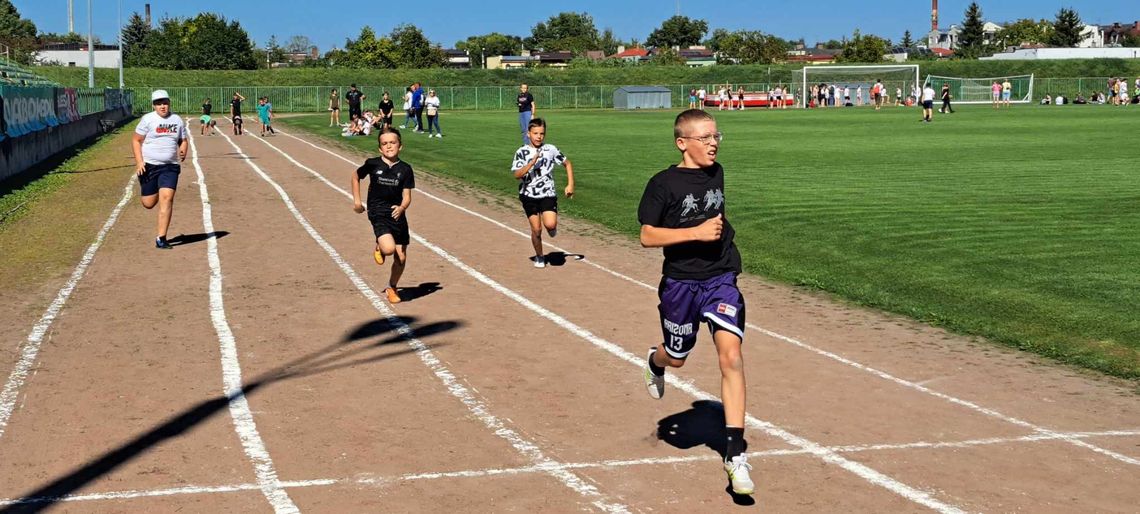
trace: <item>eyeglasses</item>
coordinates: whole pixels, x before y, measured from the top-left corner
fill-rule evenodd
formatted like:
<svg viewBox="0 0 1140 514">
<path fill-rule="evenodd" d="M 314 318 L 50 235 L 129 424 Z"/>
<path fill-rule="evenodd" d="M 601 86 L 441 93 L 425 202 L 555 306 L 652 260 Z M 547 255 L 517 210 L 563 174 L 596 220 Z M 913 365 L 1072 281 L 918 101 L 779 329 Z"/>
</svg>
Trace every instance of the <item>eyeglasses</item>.
<svg viewBox="0 0 1140 514">
<path fill-rule="evenodd" d="M 714 140 L 718 143 L 722 142 L 724 137 L 723 132 L 716 132 L 716 133 L 699 137 L 682 136 L 681 139 L 691 139 L 699 141 L 704 144 L 707 145 L 711 144 Z"/>
</svg>

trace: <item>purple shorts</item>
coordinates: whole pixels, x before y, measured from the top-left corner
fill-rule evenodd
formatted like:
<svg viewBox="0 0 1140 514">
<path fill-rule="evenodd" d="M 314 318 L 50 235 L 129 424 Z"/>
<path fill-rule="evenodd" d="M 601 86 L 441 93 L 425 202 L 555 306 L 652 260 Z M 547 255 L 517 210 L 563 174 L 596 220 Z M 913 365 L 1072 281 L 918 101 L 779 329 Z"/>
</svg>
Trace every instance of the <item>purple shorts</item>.
<svg viewBox="0 0 1140 514">
<path fill-rule="evenodd" d="M 685 359 L 695 346 L 700 321 L 708 322 L 710 333 L 725 329 L 743 339 L 743 329 L 745 325 L 745 303 L 736 283 L 736 274 L 730 272 L 705 280 L 680 280 L 664 277 L 659 286 L 659 308 L 665 349 L 670 356 L 676 359 Z"/>
</svg>

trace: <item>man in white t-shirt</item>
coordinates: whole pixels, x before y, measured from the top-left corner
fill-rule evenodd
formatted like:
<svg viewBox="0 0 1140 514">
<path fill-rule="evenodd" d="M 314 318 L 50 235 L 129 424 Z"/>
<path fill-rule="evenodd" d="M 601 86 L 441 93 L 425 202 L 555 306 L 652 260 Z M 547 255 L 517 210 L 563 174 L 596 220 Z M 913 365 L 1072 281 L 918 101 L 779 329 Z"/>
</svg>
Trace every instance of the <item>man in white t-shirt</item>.
<svg viewBox="0 0 1140 514">
<path fill-rule="evenodd" d="M 707 92 L 705 88 L 701 87 L 698 91 L 698 108 L 704 111 L 705 107 L 705 103 Z"/>
<path fill-rule="evenodd" d="M 170 99 L 166 90 L 155 90 L 151 95 L 153 111 L 143 116 L 136 127 L 132 142 L 133 151 L 140 188 L 140 201 L 147 210 L 159 205 L 159 209 L 155 245 L 157 249 L 171 249 L 172 245 L 167 240 L 167 234 L 172 214 L 173 202 L 180 172 L 180 163 L 186 158 L 189 138 L 185 123 L 178 115 L 171 112 Z"/>
<path fill-rule="evenodd" d="M 922 89 L 921 101 L 923 110 L 923 122 L 928 123 L 932 121 L 933 103 L 935 92 L 932 86 L 928 82 Z"/>
</svg>

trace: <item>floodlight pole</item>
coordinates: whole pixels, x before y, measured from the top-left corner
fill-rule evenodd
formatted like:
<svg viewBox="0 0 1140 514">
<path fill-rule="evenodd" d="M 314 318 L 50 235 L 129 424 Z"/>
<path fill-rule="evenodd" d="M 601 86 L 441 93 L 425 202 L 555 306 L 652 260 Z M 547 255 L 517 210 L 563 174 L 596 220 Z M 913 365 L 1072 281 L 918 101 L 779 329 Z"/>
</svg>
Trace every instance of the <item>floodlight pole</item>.
<svg viewBox="0 0 1140 514">
<path fill-rule="evenodd" d="M 88 78 L 88 88 L 95 88 L 94 75 L 94 52 L 93 43 L 92 0 L 88 0 L 88 51 L 89 55 Z"/>
<path fill-rule="evenodd" d="M 121 13 L 121 8 L 122 0 L 118 0 L 118 45 L 119 67 L 119 88 L 120 90 L 124 89 L 124 68 L 123 55 L 124 57 L 123 48 L 122 32 Z"/>
</svg>

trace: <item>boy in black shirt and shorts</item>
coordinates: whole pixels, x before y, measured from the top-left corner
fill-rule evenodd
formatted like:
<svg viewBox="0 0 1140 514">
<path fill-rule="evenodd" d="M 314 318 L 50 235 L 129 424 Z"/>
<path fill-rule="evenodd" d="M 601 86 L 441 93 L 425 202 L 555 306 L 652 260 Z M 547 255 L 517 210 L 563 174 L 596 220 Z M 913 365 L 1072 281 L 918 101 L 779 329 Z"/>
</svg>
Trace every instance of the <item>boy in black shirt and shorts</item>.
<svg viewBox="0 0 1140 514">
<path fill-rule="evenodd" d="M 368 218 L 372 225 L 376 243 L 373 256 L 378 265 L 383 265 L 386 257 L 394 255 L 388 287 L 385 291 L 388 301 L 394 304 L 402 301 L 397 292 L 398 282 L 405 268 L 407 247 L 410 241 L 409 226 L 405 214 L 411 202 L 411 190 L 416 187 L 412 167 L 399 159 L 399 153 L 402 148 L 401 134 L 395 129 L 386 126 L 380 132 L 378 139 L 380 157 L 370 158 L 353 173 L 352 188 L 355 213 L 365 212 L 360 193 L 360 181 L 366 177 L 370 179 L 367 202 Z"/>
<path fill-rule="evenodd" d="M 701 322 L 707 323 L 717 351 L 722 375 L 721 395 L 726 421 L 727 443 L 724 465 L 734 493 L 750 496 L 754 489 L 745 452 L 744 432 L 746 393 L 741 347 L 745 322 L 745 302 L 737 286 L 737 276 L 741 271 L 741 259 L 734 242 L 734 230 L 725 216 L 724 171 L 716 159 L 722 137 L 714 118 L 705 111 L 690 109 L 677 116 L 674 126 L 675 145 L 683 155 L 680 163 L 656 174 L 647 185 L 639 206 L 640 240 L 644 247 L 664 249 L 663 277 L 659 286 L 659 310 L 664 342 L 649 350 L 645 372 L 645 382 L 651 397 L 659 399 L 664 394 L 665 367 L 681 367 L 694 347 Z"/>
<path fill-rule="evenodd" d="M 519 197 L 530 227 L 532 244 L 535 252 L 534 267 L 543 269 L 546 265 L 542 242 L 542 229 L 546 229 L 550 237 L 555 237 L 557 233 L 557 194 L 553 173 L 554 165 L 564 165 L 567 175 L 566 198 L 572 198 L 574 194 L 573 168 L 570 160 L 553 145 L 545 144 L 546 124 L 542 118 L 533 118 L 528 123 L 527 137 L 529 142 L 516 151 L 512 166 L 512 174 L 519 182 Z"/>
</svg>

